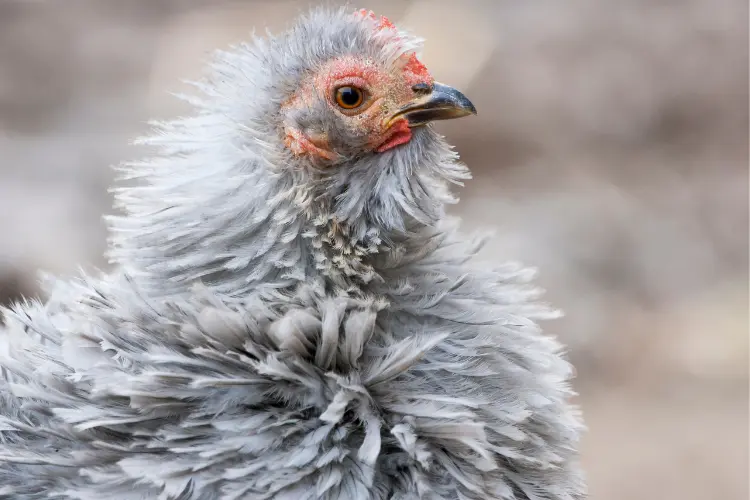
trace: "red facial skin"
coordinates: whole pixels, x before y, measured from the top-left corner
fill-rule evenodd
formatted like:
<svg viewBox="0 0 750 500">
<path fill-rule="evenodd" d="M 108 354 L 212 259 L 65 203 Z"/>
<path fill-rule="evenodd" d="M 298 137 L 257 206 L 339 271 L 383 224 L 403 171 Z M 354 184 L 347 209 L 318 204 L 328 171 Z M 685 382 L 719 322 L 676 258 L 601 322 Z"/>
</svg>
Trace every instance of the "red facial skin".
<svg viewBox="0 0 750 500">
<path fill-rule="evenodd" d="M 324 96 L 346 126 L 357 136 L 365 138 L 369 148 L 379 154 L 409 142 L 413 135 L 405 117 L 391 121 L 390 117 L 401 107 L 416 98 L 412 86 L 423 83 L 431 86 L 434 81 L 428 70 L 418 59 L 414 53 L 406 53 L 392 72 L 366 59 L 353 56 L 344 56 L 331 61 L 310 77 L 303 81 L 298 91 L 282 106 L 282 110 L 309 106 L 318 96 Z M 285 128 L 285 144 L 295 155 L 308 157 L 314 160 L 335 161 L 338 156 L 331 148 L 329 138 L 324 135 L 301 131 L 290 125 Z M 335 102 L 335 89 L 348 85 L 366 90 L 365 100 L 357 109 L 347 110 L 342 108 Z M 357 15 L 374 21 L 374 30 L 392 32 L 397 40 L 398 33 L 392 23 L 385 17 L 378 18 L 370 11 L 359 11 Z"/>
</svg>

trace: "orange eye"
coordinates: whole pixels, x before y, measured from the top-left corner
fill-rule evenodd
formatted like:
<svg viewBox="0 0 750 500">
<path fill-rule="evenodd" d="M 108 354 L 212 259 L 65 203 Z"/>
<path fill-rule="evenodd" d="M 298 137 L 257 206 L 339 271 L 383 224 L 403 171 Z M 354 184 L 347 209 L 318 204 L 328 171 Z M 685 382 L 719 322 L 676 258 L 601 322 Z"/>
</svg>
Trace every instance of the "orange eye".
<svg viewBox="0 0 750 500">
<path fill-rule="evenodd" d="M 337 88 L 335 92 L 335 99 L 337 104 L 342 108 L 346 110 L 351 110 L 361 106 L 364 100 L 365 93 L 362 89 L 349 85 Z"/>
</svg>

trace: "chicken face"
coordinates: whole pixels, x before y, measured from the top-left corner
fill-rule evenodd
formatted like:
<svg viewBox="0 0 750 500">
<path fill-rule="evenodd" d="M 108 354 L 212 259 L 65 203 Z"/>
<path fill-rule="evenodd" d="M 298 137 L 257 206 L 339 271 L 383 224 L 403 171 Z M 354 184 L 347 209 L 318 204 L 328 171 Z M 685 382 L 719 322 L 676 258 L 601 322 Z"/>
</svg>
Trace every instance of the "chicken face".
<svg viewBox="0 0 750 500">
<path fill-rule="evenodd" d="M 410 142 L 416 129 L 436 120 L 456 118 L 476 113 L 473 103 L 456 89 L 437 83 L 413 51 L 404 51 L 393 60 L 375 55 L 347 54 L 331 59 L 303 77 L 297 90 L 282 107 L 285 146 L 296 156 L 305 157 L 316 163 L 335 163 L 366 154 L 381 154 Z M 373 14 L 361 13 L 364 23 L 371 23 L 370 27 L 380 38 L 389 37 L 390 47 L 399 43 L 399 34 L 386 18 L 376 19 Z"/>
</svg>

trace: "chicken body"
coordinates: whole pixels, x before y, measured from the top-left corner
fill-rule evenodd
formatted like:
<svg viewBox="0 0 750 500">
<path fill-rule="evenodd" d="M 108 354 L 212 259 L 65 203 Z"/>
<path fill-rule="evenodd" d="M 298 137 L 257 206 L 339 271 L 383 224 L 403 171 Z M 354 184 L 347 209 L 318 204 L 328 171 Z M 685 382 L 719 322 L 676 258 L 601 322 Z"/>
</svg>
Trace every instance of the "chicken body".
<svg viewBox="0 0 750 500">
<path fill-rule="evenodd" d="M 299 20 L 289 32 L 220 54 L 201 85 L 195 116 L 160 125 L 146 142 L 159 149 L 156 157 L 124 166 L 125 177 L 139 182 L 117 192 L 124 215 L 111 218 L 114 273 L 51 283 L 47 302 L 22 304 L 9 311 L 0 342 L 0 498 L 31 499 L 437 499 L 568 500 L 582 498 L 584 489 L 576 452 L 582 422 L 569 400 L 571 370 L 555 340 L 542 334 L 535 322 L 556 314 L 538 302 L 530 271 L 510 264 L 491 271 L 473 261 L 482 241 L 469 238 L 444 214 L 445 205 L 454 201 L 447 185 L 469 178 L 467 170 L 428 122 L 474 114 L 474 107 L 461 92 L 436 82 L 417 58 L 418 40 L 371 13 L 318 10 Z"/>
</svg>

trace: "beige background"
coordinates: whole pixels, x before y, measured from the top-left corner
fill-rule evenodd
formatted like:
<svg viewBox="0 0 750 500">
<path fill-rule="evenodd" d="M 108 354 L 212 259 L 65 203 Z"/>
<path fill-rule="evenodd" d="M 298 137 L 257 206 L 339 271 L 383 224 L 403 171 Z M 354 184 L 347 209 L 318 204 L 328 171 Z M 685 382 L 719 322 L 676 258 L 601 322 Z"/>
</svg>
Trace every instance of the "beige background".
<svg viewBox="0 0 750 500">
<path fill-rule="evenodd" d="M 399 1 L 360 4 L 389 16 L 428 39 L 424 60 L 438 79 L 467 91 L 479 110 L 479 117 L 439 125 L 475 173 L 457 209 L 470 227 L 497 227 L 499 237 L 484 257 L 519 260 L 538 267 L 550 299 L 567 311 L 567 317 L 548 327 L 568 343 L 579 370 L 578 386 L 590 429 L 583 447 L 594 500 L 742 500 L 748 497 L 747 355 L 748 351 L 748 116 L 747 3 L 742 0 L 629 0 Z M 78 265 L 101 266 L 105 235 L 100 218 L 109 208 L 110 164 L 139 155 L 127 142 L 143 130 L 147 118 L 167 118 L 186 110 L 166 92 L 183 89 L 178 79 L 194 77 L 209 51 L 245 37 L 252 30 L 279 29 L 310 2 L 154 0 L 0 0 L 0 295 L 36 294 L 35 269 L 72 274 Z"/>
</svg>

